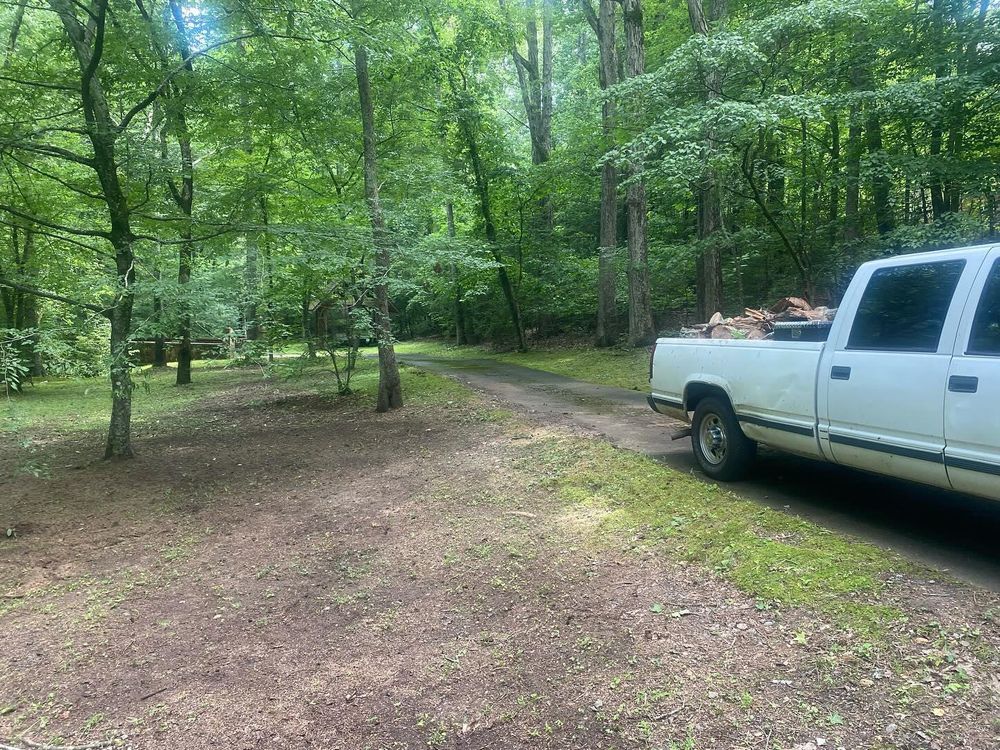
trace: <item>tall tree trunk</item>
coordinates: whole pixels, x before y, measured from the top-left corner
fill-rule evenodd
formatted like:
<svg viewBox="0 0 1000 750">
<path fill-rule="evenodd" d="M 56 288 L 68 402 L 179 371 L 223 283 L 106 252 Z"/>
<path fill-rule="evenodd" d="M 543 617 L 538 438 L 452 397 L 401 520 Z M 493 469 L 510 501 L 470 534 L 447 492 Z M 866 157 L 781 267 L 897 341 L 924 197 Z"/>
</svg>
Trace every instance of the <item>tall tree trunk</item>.
<svg viewBox="0 0 1000 750">
<path fill-rule="evenodd" d="M 552 77 L 553 73 L 553 17 L 555 0 L 542 0 L 542 33 L 541 56 L 539 52 L 537 15 L 535 0 L 524 0 L 526 55 L 521 55 L 515 38 L 511 48 L 511 56 L 514 62 L 531 142 L 532 163 L 537 166 L 548 162 L 552 151 L 552 139 L 551 124 L 553 105 Z M 551 195 L 545 194 L 540 201 L 543 228 L 548 232 L 553 229 L 554 217 Z M 506 9 L 506 0 L 500 0 L 500 6 Z"/>
<path fill-rule="evenodd" d="M 881 121 L 877 112 L 869 112 L 866 119 L 866 137 L 869 155 L 874 163 L 875 168 L 872 178 L 872 191 L 877 229 L 880 235 L 891 232 L 895 227 L 895 221 L 890 192 L 891 188 L 890 177 L 886 172 L 887 167 L 881 132 Z"/>
<path fill-rule="evenodd" d="M 844 239 L 848 242 L 857 241 L 861 236 L 860 205 L 860 165 L 862 150 L 862 132 L 860 112 L 860 107 L 855 103 L 850 106 L 849 117 L 848 138 L 846 152 L 846 171 L 845 210 Z"/>
<path fill-rule="evenodd" d="M 190 300 L 186 296 L 186 287 L 191 281 L 194 254 L 193 231 L 192 225 L 194 192 L 193 169 L 193 156 L 190 136 L 187 126 L 183 103 L 175 101 L 179 109 L 171 118 L 181 156 L 181 181 L 179 186 L 171 179 L 167 179 L 167 185 L 173 199 L 183 216 L 180 229 L 180 243 L 178 247 L 178 281 L 181 291 L 179 307 L 179 317 L 176 386 L 191 384 L 191 364 L 192 360 L 191 327 L 192 316 Z M 162 149 L 164 158 L 167 152 L 166 131 L 162 135 Z"/>
<path fill-rule="evenodd" d="M 718 193 L 718 188 L 713 181 L 709 186 L 701 188 L 698 192 L 698 238 L 704 245 L 697 262 L 697 310 L 701 320 L 708 320 L 716 311 L 721 311 L 723 304 L 723 288 L 721 255 L 716 236 L 723 228 L 721 205 Z"/>
<path fill-rule="evenodd" d="M 256 237 L 248 237 L 246 241 L 244 268 L 244 280 L 245 296 L 243 313 L 246 339 L 250 341 L 257 341 L 260 337 L 259 312 L 258 308 L 259 288 L 259 249 Z"/>
<path fill-rule="evenodd" d="M 468 339 L 466 329 L 466 321 L 465 310 L 462 295 L 462 286 L 458 274 L 456 263 L 451 263 L 451 270 L 453 289 L 454 324 L 456 345 L 465 345 Z M 446 219 L 448 236 L 453 240 L 457 237 L 453 204 L 450 200 L 446 205 Z"/>
<path fill-rule="evenodd" d="M 274 279 L 273 274 L 273 261 L 269 223 L 268 194 L 264 192 L 258 196 L 257 200 L 263 229 L 261 240 L 263 263 L 264 300 L 263 304 L 265 312 L 264 317 L 265 328 L 270 325 L 273 320 L 272 304 Z M 274 363 L 274 336 L 270 334 L 267 338 L 268 352 L 268 363 Z"/>
<path fill-rule="evenodd" d="M 120 127 L 112 119 L 100 74 L 108 0 L 95 0 L 87 11 L 88 23 L 82 23 L 76 15 L 76 6 L 68 0 L 49 0 L 49 4 L 58 15 L 77 58 L 81 72 L 80 97 L 93 154 L 91 164 L 101 188 L 111 227 L 108 238 L 115 252 L 116 275 L 114 300 L 108 313 L 111 323 L 111 358 L 112 409 L 105 458 L 124 458 L 133 456 L 131 442 L 131 399 L 132 393 L 131 364 L 127 355 L 131 326 L 135 272 L 130 209 L 121 180 L 115 152 L 115 140 Z"/>
<path fill-rule="evenodd" d="M 158 291 L 153 294 L 153 317 L 157 330 L 154 340 L 153 357 L 153 366 L 157 368 L 166 367 L 168 363 L 166 348 L 166 341 L 161 329 L 164 309 L 162 297 Z M 162 277 L 161 271 L 157 268 L 153 268 L 153 274 L 158 283 Z"/>
<path fill-rule="evenodd" d="M 553 100 L 553 17 L 556 0 L 542 0 L 542 64 L 541 87 L 541 136 L 544 158 L 540 164 L 549 160 L 553 147 L 552 130 Z M 547 187 L 543 187 L 544 193 L 540 203 L 543 229 L 547 232 L 553 231 L 555 220 L 553 195 Z"/>
<path fill-rule="evenodd" d="M 521 54 L 515 40 L 511 48 L 511 56 L 514 61 L 531 142 L 532 162 L 537 165 L 547 162 L 551 153 L 552 75 L 552 55 L 553 51 L 552 26 L 553 0 L 542 0 L 542 36 L 541 57 L 539 51 L 537 14 L 535 0 L 524 0 L 526 55 Z M 501 7 L 506 8 L 506 0 L 500 0 Z"/>
<path fill-rule="evenodd" d="M 652 315 L 648 260 L 647 221 L 647 208 L 645 184 L 642 180 L 643 168 L 641 153 L 636 148 L 630 156 L 629 165 L 630 180 L 626 194 L 629 262 L 628 270 L 629 304 L 629 342 L 631 346 L 644 346 L 656 339 Z M 645 71 L 645 50 L 643 20 L 643 13 L 640 0 L 623 0 L 623 14 L 626 43 L 626 74 L 631 78 L 643 75 Z M 638 121 L 643 107 L 632 107 L 631 116 Z M 638 129 L 639 123 L 635 121 L 634 126 Z"/>
<path fill-rule="evenodd" d="M 703 247 L 697 266 L 697 287 L 698 311 L 702 319 L 706 319 L 723 308 L 722 266 L 720 244 L 716 235 L 724 230 L 718 180 L 714 169 L 707 165 L 696 186 L 698 207 L 698 237 Z M 711 25 L 724 18 L 728 10 L 728 0 L 708 0 L 709 7 L 707 15 L 700 0 L 686 0 L 693 33 L 704 37 L 711 35 Z M 719 98 L 720 77 L 718 71 L 710 67 L 704 74 L 702 82 L 706 99 L 710 103 Z M 714 150 L 715 132 L 706 133 L 709 152 Z"/>
<path fill-rule="evenodd" d="M 177 366 L 176 385 L 184 385 L 192 383 L 191 366 L 192 362 L 191 325 L 192 318 L 189 299 L 183 299 L 182 304 L 182 310 L 180 318 L 180 340 L 178 352 Z M 183 289 L 191 280 L 194 252 L 193 248 L 190 207 L 182 229 L 182 242 L 179 248 L 179 259 L 178 282 Z"/>
<path fill-rule="evenodd" d="M 20 309 L 18 313 L 19 323 L 18 328 L 35 331 L 28 343 L 29 350 L 27 356 L 29 367 L 29 373 L 33 376 L 44 376 L 44 367 L 39 346 L 39 316 L 36 296 L 29 294 L 22 294 L 20 304 Z M 21 272 L 23 276 L 34 275 L 36 265 L 34 259 L 34 248 L 35 234 L 34 227 L 30 225 L 25 228 L 20 259 Z"/>
<path fill-rule="evenodd" d="M 840 208 L 840 161 L 841 157 L 840 132 L 840 123 L 838 114 L 835 110 L 830 116 L 829 123 L 831 139 L 830 148 L 830 184 L 827 220 L 828 225 L 827 242 L 831 248 L 835 245 L 838 237 L 837 226 Z"/>
<path fill-rule="evenodd" d="M 391 268 L 390 243 L 380 203 L 377 167 L 377 143 L 374 118 L 374 107 L 371 92 L 367 51 L 358 43 L 355 47 L 355 62 L 363 135 L 364 187 L 375 248 L 375 271 L 377 279 L 375 287 L 376 304 L 375 325 L 378 341 L 379 379 L 377 411 L 382 412 L 403 407 L 403 396 L 399 370 L 393 343 L 389 310 L 388 278 Z"/>
<path fill-rule="evenodd" d="M 931 110 L 932 119 L 930 125 L 929 147 L 931 184 L 930 189 L 933 217 L 935 221 L 940 220 L 948 210 L 946 199 L 944 182 L 942 175 L 944 165 L 942 155 L 943 140 L 942 113 L 937 110 Z M 938 62 L 934 70 L 935 79 L 939 82 L 950 78 L 952 73 L 950 62 L 945 56 L 946 47 L 944 30 L 949 6 L 953 4 L 953 0 L 932 0 L 930 12 L 930 38 L 932 47 L 935 51 Z"/>
<path fill-rule="evenodd" d="M 184 217 L 181 228 L 181 242 L 178 253 L 178 282 L 182 290 L 191 282 L 194 254 L 192 222 L 194 199 L 194 164 L 192 142 L 186 116 L 186 91 L 177 89 L 174 101 L 177 110 L 173 113 L 174 128 L 181 155 L 181 184 L 179 188 L 171 181 L 169 185 L 173 197 Z M 182 292 L 182 307 L 180 319 L 180 343 L 178 351 L 176 385 L 190 384 L 192 377 L 191 313 L 190 302 Z M 176 31 L 178 53 L 187 72 L 193 74 L 193 66 L 183 13 L 178 0 L 168 0 Z"/>
<path fill-rule="evenodd" d="M 300 312 L 300 317 L 301 337 L 307 348 L 307 353 L 310 358 L 314 358 L 316 354 L 315 332 L 311 330 L 312 326 L 312 318 L 310 310 L 310 306 L 312 299 L 311 291 L 307 282 L 303 288 Z"/>
<path fill-rule="evenodd" d="M 18 37 L 21 29 L 28 0 L 20 0 L 15 11 L 5 49 L 3 63 L 3 68 L 8 68 L 12 57 L 16 49 Z"/>
<path fill-rule="evenodd" d="M 497 265 L 498 281 L 507 304 L 513 325 L 518 349 L 527 352 L 527 344 L 517 297 L 506 266 L 497 244 L 497 235 L 490 198 L 489 184 L 479 152 L 477 139 L 470 123 L 463 117 L 462 129 L 465 134 L 467 149 L 473 169 L 474 178 L 484 224 L 484 230 L 489 247 Z"/>
<path fill-rule="evenodd" d="M 16 327 L 17 306 L 17 290 L 6 286 L 0 286 L 0 302 L 3 306 L 5 327 L 12 328 Z M 17 225 L 12 223 L 10 231 L 12 254 L 16 265 L 20 250 L 19 229 Z M 8 277 L 7 272 L 0 266 L 0 277 Z"/>
<path fill-rule="evenodd" d="M 132 363 L 128 352 L 130 340 L 133 299 L 132 294 L 126 294 L 119 297 L 117 303 L 110 311 L 109 316 L 111 324 L 111 353 L 110 378 L 112 389 L 112 412 L 105 450 L 105 458 L 127 458 L 133 455 L 130 429 L 132 406 L 131 401 L 133 386 L 131 376 Z"/>
<path fill-rule="evenodd" d="M 598 274 L 598 303 L 595 342 L 598 346 L 612 346 L 617 338 L 617 306 L 615 258 L 617 250 L 617 171 L 612 159 L 604 159 L 601 170 L 601 190 Z M 599 11 L 595 13 L 589 0 L 580 0 L 581 6 L 598 39 L 599 47 L 599 85 L 605 93 L 617 83 L 619 66 L 616 40 L 615 0 L 599 0 Z M 611 97 L 606 95 L 602 108 L 602 130 L 605 149 L 609 152 L 615 147 L 615 135 L 616 105 Z"/>
<path fill-rule="evenodd" d="M 38 330 L 39 320 L 36 296 L 20 289 L 1 287 L 0 298 L 2 302 L 6 327 L 22 331 L 34 330 L 30 338 L 21 342 L 22 360 L 33 377 L 45 374 L 40 351 Z M 20 225 L 16 220 L 10 225 L 11 248 L 14 276 L 17 280 L 31 282 L 37 271 L 37 265 L 34 260 L 35 230 L 33 224 Z M 0 269 L 0 276 L 5 276 L 4 269 Z"/>
</svg>

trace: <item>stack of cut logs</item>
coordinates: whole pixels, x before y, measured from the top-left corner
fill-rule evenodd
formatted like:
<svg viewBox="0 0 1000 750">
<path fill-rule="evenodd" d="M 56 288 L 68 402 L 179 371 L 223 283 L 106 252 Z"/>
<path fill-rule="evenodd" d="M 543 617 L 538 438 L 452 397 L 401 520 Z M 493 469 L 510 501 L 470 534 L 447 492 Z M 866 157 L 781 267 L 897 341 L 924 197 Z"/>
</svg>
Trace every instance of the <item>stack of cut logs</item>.
<svg viewBox="0 0 1000 750">
<path fill-rule="evenodd" d="M 836 313 L 836 308 L 819 307 L 813 308 L 806 300 L 796 297 L 785 297 L 767 309 L 746 308 L 742 316 L 727 318 L 717 311 L 708 322 L 682 328 L 681 336 L 693 338 L 731 339 L 764 339 L 769 337 L 773 330 L 774 322 L 832 321 Z"/>
</svg>

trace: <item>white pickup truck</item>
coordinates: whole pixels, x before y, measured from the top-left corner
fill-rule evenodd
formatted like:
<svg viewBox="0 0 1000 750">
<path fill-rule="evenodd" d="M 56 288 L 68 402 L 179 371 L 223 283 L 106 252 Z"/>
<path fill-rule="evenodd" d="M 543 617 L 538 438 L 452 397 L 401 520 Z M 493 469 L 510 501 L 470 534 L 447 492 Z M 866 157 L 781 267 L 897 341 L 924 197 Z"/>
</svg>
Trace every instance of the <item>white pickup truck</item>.
<svg viewBox="0 0 1000 750">
<path fill-rule="evenodd" d="M 658 339 L 650 362 L 650 406 L 657 412 L 690 422 L 693 451 L 705 474 L 722 481 L 734 480 L 745 474 L 755 457 L 757 444 L 842 465 L 1000 500 L 1000 244 L 894 257 L 861 265 L 845 295 L 825 341 Z"/>
</svg>

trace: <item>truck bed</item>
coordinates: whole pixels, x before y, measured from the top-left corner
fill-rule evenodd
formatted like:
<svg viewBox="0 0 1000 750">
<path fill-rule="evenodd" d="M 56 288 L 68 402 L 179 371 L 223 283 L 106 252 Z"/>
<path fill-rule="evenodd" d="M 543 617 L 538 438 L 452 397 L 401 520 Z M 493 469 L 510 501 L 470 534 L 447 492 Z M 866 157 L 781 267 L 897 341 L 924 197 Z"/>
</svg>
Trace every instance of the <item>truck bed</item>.
<svg viewBox="0 0 1000 750">
<path fill-rule="evenodd" d="M 823 457 L 816 434 L 817 411 L 815 400 L 817 371 L 824 342 L 757 340 L 720 340 L 664 338 L 657 341 L 652 364 L 651 399 L 657 411 L 687 420 L 691 388 L 718 387 L 727 394 L 748 437 L 783 450 L 803 455 Z"/>
</svg>

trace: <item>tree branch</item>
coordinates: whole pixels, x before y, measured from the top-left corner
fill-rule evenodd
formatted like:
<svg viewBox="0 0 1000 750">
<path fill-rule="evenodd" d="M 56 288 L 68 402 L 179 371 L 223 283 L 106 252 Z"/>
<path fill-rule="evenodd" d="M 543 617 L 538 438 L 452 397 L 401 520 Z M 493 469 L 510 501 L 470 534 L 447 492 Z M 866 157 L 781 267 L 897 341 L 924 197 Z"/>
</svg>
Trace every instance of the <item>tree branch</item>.
<svg viewBox="0 0 1000 750">
<path fill-rule="evenodd" d="M 20 141 L 6 141 L 0 144 L 0 148 L 12 147 L 47 156 L 55 156 L 93 169 L 95 165 L 94 160 L 83 156 L 76 153 L 60 147 L 52 146 L 48 144 L 33 144 Z"/>
<path fill-rule="evenodd" d="M 56 241 L 61 242 L 85 249 L 98 255 L 102 255 L 113 258 L 113 253 L 106 252 L 102 251 L 98 248 L 83 242 L 66 237 L 62 235 L 40 229 L 35 226 L 34 230 L 37 235 L 50 238 Z M 23 225 L 0 218 L 0 225 L 11 227 L 23 228 Z"/>
<path fill-rule="evenodd" d="M 98 0 L 99 5 L 97 14 L 94 18 L 95 26 L 93 47 L 87 67 L 83 70 L 81 86 L 84 90 L 88 89 L 91 81 L 100 63 L 103 54 L 104 40 L 105 22 L 108 0 Z"/>
<path fill-rule="evenodd" d="M 7 287 L 25 293 L 93 311 L 100 314 L 106 314 L 111 308 L 103 308 L 97 305 L 76 300 L 54 293 L 39 289 L 0 277 L 0 287 Z"/>
<path fill-rule="evenodd" d="M 753 156 L 752 151 L 749 147 L 745 152 L 741 166 L 741 170 L 752 191 L 754 201 L 761 210 L 766 221 L 774 228 L 801 275 L 806 277 L 806 267 L 804 261 L 777 220 L 769 209 L 753 176 Z"/>
<path fill-rule="evenodd" d="M 537 65 L 534 65 L 519 52 L 516 48 L 512 46 L 511 51 L 512 56 L 516 64 L 523 69 L 533 78 L 538 78 L 538 72 Z"/>
<path fill-rule="evenodd" d="M 110 233 L 99 230 L 91 230 L 77 229 L 54 223 L 36 216 L 26 213 L 12 206 L 0 203 L 0 211 L 4 211 L 18 217 L 51 229 L 75 235 L 81 236 L 98 237 L 103 239 L 110 240 Z"/>
<path fill-rule="evenodd" d="M 84 189 L 73 185 L 59 177 L 34 166 L 28 162 L 23 160 L 10 153 L 8 157 L 27 170 L 54 181 L 70 190 L 93 200 L 100 201 L 104 200 L 103 196 L 92 193 Z M 0 160 L 4 157 L 0 154 Z"/>
<path fill-rule="evenodd" d="M 36 81 L 32 81 L 4 75 L 0 75 L 0 80 L 11 82 L 21 85 L 63 91 L 75 91 L 75 87 L 66 85 Z"/>
<path fill-rule="evenodd" d="M 180 64 L 170 71 L 157 87 L 126 113 L 115 129 L 119 132 L 123 132 L 134 118 L 160 96 L 161 96 L 170 84 L 175 76 L 187 68 L 194 59 L 222 46 L 257 36 L 257 32 L 252 32 L 233 37 L 210 45 L 200 50 L 193 52 L 182 60 Z"/>
<path fill-rule="evenodd" d="M 589 24 L 599 39 L 601 38 L 602 34 L 598 17 L 590 1 L 591 0 L 578 0 L 581 8 Z"/>
</svg>

